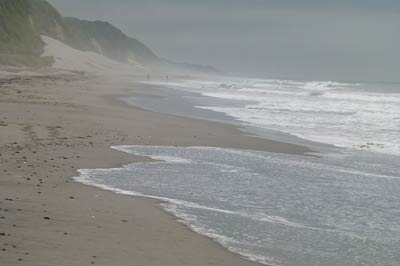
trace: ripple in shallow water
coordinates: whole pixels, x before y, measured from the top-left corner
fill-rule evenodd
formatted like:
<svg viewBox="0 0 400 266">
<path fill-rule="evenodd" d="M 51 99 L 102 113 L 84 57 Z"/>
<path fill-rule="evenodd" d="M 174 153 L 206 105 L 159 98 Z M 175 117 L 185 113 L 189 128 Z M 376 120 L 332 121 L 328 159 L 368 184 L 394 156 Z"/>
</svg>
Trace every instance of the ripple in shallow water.
<svg viewBox="0 0 400 266">
<path fill-rule="evenodd" d="M 231 250 L 254 260 L 268 264 L 291 266 L 350 265 L 374 265 L 397 266 L 400 259 L 400 170 L 396 165 L 399 157 L 383 155 L 354 154 L 329 156 L 318 158 L 272 154 L 263 152 L 244 151 L 205 147 L 186 147 L 122 146 L 115 149 L 137 155 L 148 156 L 161 161 L 135 163 L 121 168 L 82 170 L 78 181 L 129 194 L 146 196 L 161 199 L 166 202 L 163 206 L 196 231 L 213 238 Z"/>
</svg>

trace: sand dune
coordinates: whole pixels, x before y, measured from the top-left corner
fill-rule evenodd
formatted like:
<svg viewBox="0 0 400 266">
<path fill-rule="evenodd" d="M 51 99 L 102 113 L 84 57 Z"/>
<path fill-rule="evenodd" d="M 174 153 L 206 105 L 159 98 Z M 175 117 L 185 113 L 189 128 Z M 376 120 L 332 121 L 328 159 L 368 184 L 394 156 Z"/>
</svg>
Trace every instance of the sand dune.
<svg viewBox="0 0 400 266">
<path fill-rule="evenodd" d="M 121 73 L 119 74 L 128 73 L 140 73 L 146 70 L 146 69 L 138 64 L 130 63 L 132 64 L 124 64 L 110 59 L 102 55 L 90 51 L 84 52 L 73 48 L 57 40 L 47 36 L 42 36 L 42 40 L 46 43 L 43 56 L 53 56 L 55 60 L 53 67 L 59 69 L 78 71 L 84 71 L 90 73 Z"/>
</svg>

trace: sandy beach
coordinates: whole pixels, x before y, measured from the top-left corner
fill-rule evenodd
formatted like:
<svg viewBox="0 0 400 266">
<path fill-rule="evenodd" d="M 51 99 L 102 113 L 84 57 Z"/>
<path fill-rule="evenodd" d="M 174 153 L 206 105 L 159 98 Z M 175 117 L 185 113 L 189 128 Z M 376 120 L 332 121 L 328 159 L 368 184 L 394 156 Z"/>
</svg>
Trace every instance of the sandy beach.
<svg viewBox="0 0 400 266">
<path fill-rule="evenodd" d="M 74 182 L 71 177 L 78 176 L 77 169 L 114 167 L 147 159 L 133 156 L 110 149 L 111 145 L 150 145 L 209 146 L 264 150 L 272 152 L 299 154 L 309 152 L 308 148 L 245 135 L 234 126 L 161 114 L 132 107 L 118 100 L 119 96 L 135 92 L 146 93 L 137 85 L 127 81 L 79 75 L 49 75 L 51 76 L 5 78 L 0 81 L 0 266 L 23 265 L 37 266 L 54 265 L 135 265 L 139 266 L 166 265 L 257 265 L 225 250 L 216 243 L 191 231 L 159 207 L 159 201 L 120 195 Z"/>
</svg>

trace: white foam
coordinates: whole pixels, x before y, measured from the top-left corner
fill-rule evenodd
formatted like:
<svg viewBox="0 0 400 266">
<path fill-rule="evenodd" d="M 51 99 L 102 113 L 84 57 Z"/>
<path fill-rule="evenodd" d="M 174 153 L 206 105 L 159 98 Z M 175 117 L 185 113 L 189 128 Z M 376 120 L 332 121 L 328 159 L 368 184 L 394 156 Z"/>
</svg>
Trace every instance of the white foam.
<svg viewBox="0 0 400 266">
<path fill-rule="evenodd" d="M 236 240 L 223 235 L 217 233 L 213 230 L 204 226 L 201 226 L 197 221 L 196 216 L 187 214 L 179 209 L 177 205 L 171 204 L 162 204 L 163 208 L 167 211 L 173 214 L 181 220 L 177 220 L 184 224 L 197 233 L 208 237 L 212 239 L 226 248 L 232 252 L 238 254 L 251 261 L 271 266 L 281 266 L 274 258 L 266 256 L 261 256 L 249 253 L 238 247 L 238 245 L 233 244 L 238 244 Z"/>
<path fill-rule="evenodd" d="M 396 191 L 391 191 L 389 196 L 384 195 L 385 186 L 391 184 L 397 188 L 398 169 L 387 167 L 382 159 L 390 156 L 374 157 L 374 166 L 369 163 L 371 158 L 366 156 L 367 160 L 347 162 L 346 156 L 354 156 L 350 154 L 326 158 L 311 158 L 300 156 L 283 155 L 261 152 L 207 147 L 137 146 L 118 146 L 112 148 L 135 155 L 158 159 L 158 161 L 141 162 L 114 169 L 79 170 L 81 176 L 73 178 L 82 183 L 113 191 L 120 194 L 146 197 L 162 201 L 163 208 L 172 213 L 182 222 L 196 232 L 210 237 L 230 250 L 251 260 L 270 265 L 286 265 L 284 256 L 270 249 L 276 239 L 278 249 L 285 253 L 286 247 L 291 249 L 302 243 L 309 245 L 313 252 L 319 252 L 318 242 L 323 240 L 340 245 L 344 240 L 353 243 L 363 243 L 369 239 L 375 239 L 377 246 L 394 243 L 390 233 L 397 234 L 400 229 L 396 220 L 396 201 L 391 203 L 391 196 L 396 197 Z M 297 237 L 292 246 L 290 237 L 286 239 L 286 232 L 293 232 Z M 376 198 L 382 201 L 378 205 L 368 204 L 371 198 Z M 341 193 L 343 187 L 345 191 L 343 201 L 337 198 L 337 192 Z M 299 255 L 305 257 L 304 249 Z M 264 255 L 267 254 L 275 255 L 273 258 Z M 265 232 L 269 227 L 273 232 Z M 281 240 L 290 241 L 283 244 Z M 226 221 L 226 226 L 220 223 Z"/>
<path fill-rule="evenodd" d="M 235 212 L 227 210 L 209 207 L 190 202 L 162 197 L 147 195 L 139 192 L 120 189 L 110 185 L 106 185 L 98 183 L 91 177 L 91 172 L 96 171 L 111 171 L 119 169 L 118 168 L 112 169 L 79 169 L 80 176 L 72 178 L 76 181 L 83 184 L 93 186 L 119 194 L 123 195 L 144 197 L 162 201 L 165 203 L 160 205 L 166 210 L 180 219 L 179 221 L 187 226 L 195 232 L 208 237 L 218 242 L 229 250 L 242 256 L 252 261 L 257 262 L 262 264 L 280 266 L 279 264 L 273 263 L 274 259 L 266 256 L 260 256 L 248 253 L 235 246 L 231 245 L 237 241 L 228 237 L 215 233 L 212 229 L 201 226 L 196 222 L 196 217 L 188 214 L 185 212 L 180 210 L 178 206 L 182 206 L 190 208 L 199 209 L 227 214 L 230 215 L 238 215 L 246 218 L 282 224 L 289 226 L 301 227 L 303 226 L 297 224 L 288 222 L 287 220 L 281 217 L 254 216 L 239 212 Z M 124 168 L 129 168 L 129 166 L 124 166 Z"/>
<path fill-rule="evenodd" d="M 333 82 L 311 82 L 267 80 L 242 80 L 233 79 L 225 81 L 204 82 L 184 81 L 180 83 L 182 87 L 189 86 L 188 91 L 196 91 L 207 97 L 230 100 L 235 100 L 235 106 L 226 104 L 222 106 L 195 106 L 200 108 L 223 113 L 249 125 L 269 129 L 285 132 L 304 139 L 331 144 L 340 147 L 397 155 L 400 153 L 400 93 L 395 93 L 393 89 L 384 93 L 379 92 L 379 86 L 375 91 L 370 88 L 363 90 L 365 86 L 374 86 L 368 85 Z M 242 101 L 244 106 L 237 106 L 238 101 Z"/>
<path fill-rule="evenodd" d="M 73 179 L 79 182 L 84 184 L 93 186 L 112 191 L 119 194 L 147 197 L 169 203 L 190 208 L 216 212 L 225 214 L 230 215 L 236 215 L 253 220 L 257 221 L 261 221 L 270 223 L 279 224 L 292 227 L 303 228 L 314 230 L 320 230 L 319 228 L 306 226 L 298 223 L 288 221 L 288 220 L 282 217 L 274 216 L 270 216 L 262 213 L 256 214 L 251 214 L 244 212 L 236 211 L 232 211 L 224 209 L 210 207 L 191 202 L 163 197 L 148 195 L 139 192 L 120 189 L 110 185 L 99 184 L 94 178 L 93 180 L 91 173 L 101 171 L 110 172 L 118 169 L 81 169 L 77 171 L 80 173 L 80 177 L 74 177 Z M 124 166 L 124 168 L 130 168 L 130 166 Z"/>
<path fill-rule="evenodd" d="M 191 160 L 185 159 L 185 158 L 170 156 L 150 156 L 152 159 L 157 160 L 158 160 L 170 163 L 191 163 Z"/>
<path fill-rule="evenodd" d="M 312 81 L 310 82 L 306 82 L 301 86 L 300 87 L 306 90 L 318 91 L 322 91 L 335 90 L 339 88 L 345 88 L 353 85 L 354 86 L 355 84 L 344 83 L 329 81 Z"/>
</svg>

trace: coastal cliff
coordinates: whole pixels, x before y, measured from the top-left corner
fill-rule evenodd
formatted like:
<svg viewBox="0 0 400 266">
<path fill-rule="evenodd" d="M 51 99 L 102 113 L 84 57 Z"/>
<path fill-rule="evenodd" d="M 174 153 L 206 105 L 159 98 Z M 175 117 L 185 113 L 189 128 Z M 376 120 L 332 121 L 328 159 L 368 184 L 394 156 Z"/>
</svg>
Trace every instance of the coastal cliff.
<svg viewBox="0 0 400 266">
<path fill-rule="evenodd" d="M 77 50 L 96 53 L 120 63 L 138 65 L 145 67 L 176 71 L 185 70 L 207 73 L 217 72 L 213 67 L 182 63 L 177 63 L 159 57 L 148 47 L 137 39 L 128 36 L 108 22 L 100 21 L 90 21 L 69 17 L 63 17 L 51 4 L 44 0 L 0 0 L 0 65 L 17 66 L 28 66 L 32 67 L 51 66 L 55 59 L 51 56 L 42 56 L 46 45 L 40 36 L 46 36 L 57 40 Z"/>
</svg>

